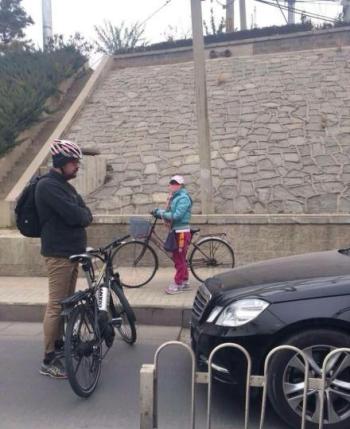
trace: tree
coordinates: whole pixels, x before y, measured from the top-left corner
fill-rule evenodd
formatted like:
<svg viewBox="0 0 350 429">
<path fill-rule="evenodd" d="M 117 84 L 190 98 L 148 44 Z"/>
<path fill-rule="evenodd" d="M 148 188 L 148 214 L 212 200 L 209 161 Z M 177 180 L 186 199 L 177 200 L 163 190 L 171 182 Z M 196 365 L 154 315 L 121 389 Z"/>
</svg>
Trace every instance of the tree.
<svg viewBox="0 0 350 429">
<path fill-rule="evenodd" d="M 103 26 L 95 26 L 95 30 L 97 35 L 98 40 L 95 42 L 97 51 L 110 55 L 117 54 L 123 52 L 129 52 L 133 50 L 138 46 L 143 46 L 147 45 L 143 36 L 145 31 L 144 27 L 138 23 L 134 23 L 128 28 L 123 21 L 119 26 L 113 24 L 109 21 L 105 21 Z"/>
<path fill-rule="evenodd" d="M 181 30 L 176 26 L 168 25 L 167 29 L 162 33 L 162 37 L 167 41 L 165 42 L 174 42 L 177 40 L 185 40 L 190 39 L 191 35 L 190 31 L 187 31 Z"/>
<path fill-rule="evenodd" d="M 34 23 L 31 17 L 26 13 L 21 4 L 22 0 L 0 0 L 0 43 L 7 45 L 13 42 L 23 39 L 25 35 L 23 30 L 29 25 L 31 25 Z"/>
<path fill-rule="evenodd" d="M 225 26 L 225 21 L 224 17 L 220 17 L 222 18 L 217 22 L 216 22 L 214 14 L 213 7 L 211 7 L 210 12 L 210 21 L 209 26 L 205 20 L 203 23 L 206 35 L 214 35 L 223 34 L 225 30 L 226 24 Z M 211 0 L 211 3 L 213 3 L 213 0 Z"/>
</svg>

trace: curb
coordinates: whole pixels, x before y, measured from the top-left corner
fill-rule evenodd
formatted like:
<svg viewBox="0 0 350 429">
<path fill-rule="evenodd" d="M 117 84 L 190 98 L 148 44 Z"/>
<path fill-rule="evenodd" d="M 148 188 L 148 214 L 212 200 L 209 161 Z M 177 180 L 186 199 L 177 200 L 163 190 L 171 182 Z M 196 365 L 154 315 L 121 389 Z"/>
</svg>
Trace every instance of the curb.
<svg viewBox="0 0 350 429">
<path fill-rule="evenodd" d="M 171 307 L 146 307 L 136 306 L 132 308 L 135 312 L 137 321 L 138 324 L 147 325 L 176 326 L 184 328 L 189 328 L 190 324 L 191 312 L 191 308 Z M 0 322 L 42 322 L 44 316 L 46 304 L 22 304 L 0 303 Z"/>
</svg>

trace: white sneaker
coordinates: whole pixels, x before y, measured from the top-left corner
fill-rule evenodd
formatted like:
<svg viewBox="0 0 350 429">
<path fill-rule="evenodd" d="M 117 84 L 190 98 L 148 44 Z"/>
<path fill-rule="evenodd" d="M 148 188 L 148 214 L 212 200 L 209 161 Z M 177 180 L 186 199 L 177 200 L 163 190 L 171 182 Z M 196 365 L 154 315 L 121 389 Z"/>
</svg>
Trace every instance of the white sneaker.
<svg viewBox="0 0 350 429">
<path fill-rule="evenodd" d="M 191 289 L 189 281 L 186 281 L 182 283 L 181 288 L 184 291 L 190 291 Z"/>
<path fill-rule="evenodd" d="M 172 295 L 180 293 L 184 291 L 182 288 L 182 285 L 178 285 L 175 283 L 171 283 L 165 290 L 166 293 Z"/>
</svg>

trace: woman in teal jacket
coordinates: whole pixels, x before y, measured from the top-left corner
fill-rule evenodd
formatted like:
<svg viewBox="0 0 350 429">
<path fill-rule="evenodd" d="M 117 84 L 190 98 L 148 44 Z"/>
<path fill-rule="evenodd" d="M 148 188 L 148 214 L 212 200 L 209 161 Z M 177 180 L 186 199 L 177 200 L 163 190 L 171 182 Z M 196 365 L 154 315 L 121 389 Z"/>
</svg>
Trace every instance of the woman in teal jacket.
<svg viewBox="0 0 350 429">
<path fill-rule="evenodd" d="M 173 259 L 176 271 L 173 282 L 164 290 L 169 294 L 176 294 L 190 290 L 188 279 L 189 275 L 186 256 L 191 239 L 190 224 L 191 216 L 192 200 L 184 186 L 184 177 L 177 175 L 172 177 L 169 183 L 170 196 L 166 210 L 156 208 L 155 213 L 156 216 L 165 220 L 176 234 L 177 249 L 171 253 Z"/>
</svg>

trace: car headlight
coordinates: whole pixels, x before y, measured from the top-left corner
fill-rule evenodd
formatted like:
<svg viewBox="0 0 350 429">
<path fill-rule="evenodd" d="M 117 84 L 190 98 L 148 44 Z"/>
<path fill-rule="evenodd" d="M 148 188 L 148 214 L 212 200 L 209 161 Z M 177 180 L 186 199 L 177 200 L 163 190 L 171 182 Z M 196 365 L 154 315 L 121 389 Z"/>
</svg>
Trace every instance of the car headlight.
<svg viewBox="0 0 350 429">
<path fill-rule="evenodd" d="M 246 324 L 250 322 L 259 316 L 270 304 L 264 300 L 258 299 L 243 299 L 226 306 L 220 313 L 221 307 L 215 307 L 212 311 L 207 320 L 209 322 L 213 322 L 219 313 L 219 315 L 215 323 L 215 324 L 221 326 L 237 327 Z"/>
</svg>

